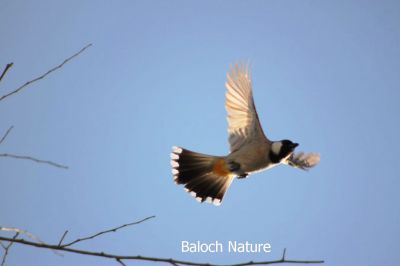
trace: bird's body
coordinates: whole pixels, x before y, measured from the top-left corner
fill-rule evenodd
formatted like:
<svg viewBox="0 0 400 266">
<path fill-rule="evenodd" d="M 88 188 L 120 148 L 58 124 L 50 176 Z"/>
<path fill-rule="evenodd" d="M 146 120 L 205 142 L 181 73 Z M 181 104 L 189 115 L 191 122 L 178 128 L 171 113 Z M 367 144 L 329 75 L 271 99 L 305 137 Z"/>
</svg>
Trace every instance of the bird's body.
<svg viewBox="0 0 400 266">
<path fill-rule="evenodd" d="M 227 157 L 227 161 L 236 163 L 240 165 L 240 170 L 244 173 L 248 174 L 262 170 L 270 167 L 274 165 L 271 162 L 265 159 L 265 155 L 269 153 L 270 142 L 266 139 L 263 141 L 253 141 L 246 143 L 241 148 L 234 151 L 230 153 Z"/>
<path fill-rule="evenodd" d="M 171 156 L 172 173 L 177 184 L 184 184 L 187 191 L 200 202 L 206 201 L 219 205 L 234 178 L 244 178 L 253 173 L 268 169 L 282 163 L 298 168 L 307 169 L 319 163 L 319 154 L 294 154 L 294 149 L 299 145 L 288 140 L 270 141 L 265 135 L 259 121 L 252 94 L 252 85 L 248 67 L 243 65 L 236 65 L 228 75 L 226 101 L 225 105 L 228 113 L 228 128 L 230 148 L 231 152 L 226 156 L 212 156 L 191 151 L 178 147 L 174 147 Z"/>
</svg>

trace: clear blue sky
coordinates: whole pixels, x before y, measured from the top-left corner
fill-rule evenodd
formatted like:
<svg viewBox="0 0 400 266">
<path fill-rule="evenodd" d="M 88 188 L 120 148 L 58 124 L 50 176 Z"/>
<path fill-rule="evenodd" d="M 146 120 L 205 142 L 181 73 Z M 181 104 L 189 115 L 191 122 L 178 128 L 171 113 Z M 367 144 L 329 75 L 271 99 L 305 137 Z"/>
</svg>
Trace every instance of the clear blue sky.
<svg viewBox="0 0 400 266">
<path fill-rule="evenodd" d="M 90 42 L 94 46 L 57 72 L 14 96 L 0 102 L 0 134 L 13 124 L 16 128 L 0 147 L 0 151 L 49 159 L 68 165 L 71 169 L 63 170 L 20 160 L 0 158 L 0 225 L 23 228 L 39 236 L 46 242 L 56 243 L 67 228 L 69 240 L 152 215 L 158 217 L 145 223 L 75 246 L 79 248 L 125 254 L 166 257 L 203 262 L 224 263 L 276 259 L 287 247 L 287 257 L 295 259 L 324 259 L 327 265 L 398 265 L 400 261 L 399 245 L 400 229 L 400 175 L 398 157 L 400 78 L 400 3 L 396 1 L 113 1 L 24 1 L 6 0 L 0 2 L 0 68 L 13 61 L 14 66 L 0 85 L 1 95 L 48 70 Z M 273 140 L 288 138 L 300 143 L 301 150 L 320 152 L 321 164 L 307 173 L 283 165 L 244 180 L 235 180 L 220 207 L 198 203 L 173 182 L 169 160 L 170 146 L 177 145 L 205 153 L 222 155 L 228 152 L 226 113 L 224 108 L 225 78 L 230 64 L 241 60 L 252 62 L 255 103 L 266 134 Z M 113 261 L 68 254 L 61 258 L 49 251 L 14 245 L 8 258 L 8 265 L 115 265 Z M 271 254 L 181 254 L 180 240 L 269 242 L 273 248 Z M 127 262 L 128 265 L 145 265 L 145 262 Z"/>
</svg>

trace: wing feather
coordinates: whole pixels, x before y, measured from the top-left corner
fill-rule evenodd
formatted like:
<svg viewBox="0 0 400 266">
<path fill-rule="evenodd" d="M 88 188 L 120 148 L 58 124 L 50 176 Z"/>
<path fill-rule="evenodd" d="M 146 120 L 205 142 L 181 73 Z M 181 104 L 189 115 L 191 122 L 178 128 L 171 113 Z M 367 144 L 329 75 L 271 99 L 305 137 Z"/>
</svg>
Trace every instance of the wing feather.
<svg viewBox="0 0 400 266">
<path fill-rule="evenodd" d="M 249 68 L 249 66 L 244 64 L 237 64 L 231 68 L 231 69 L 227 76 L 226 88 L 227 89 L 225 106 L 228 114 L 228 128 L 230 148 L 231 151 L 237 150 L 247 140 L 250 135 L 253 138 L 266 138 L 261 127 L 256 110 L 253 98 L 251 78 Z"/>
<path fill-rule="evenodd" d="M 292 153 L 292 154 L 287 160 L 287 164 L 293 167 L 298 168 L 305 170 L 307 170 L 317 165 L 320 161 L 320 155 L 315 153 L 310 153 L 306 154 L 303 152 L 296 153 L 298 154 Z"/>
</svg>

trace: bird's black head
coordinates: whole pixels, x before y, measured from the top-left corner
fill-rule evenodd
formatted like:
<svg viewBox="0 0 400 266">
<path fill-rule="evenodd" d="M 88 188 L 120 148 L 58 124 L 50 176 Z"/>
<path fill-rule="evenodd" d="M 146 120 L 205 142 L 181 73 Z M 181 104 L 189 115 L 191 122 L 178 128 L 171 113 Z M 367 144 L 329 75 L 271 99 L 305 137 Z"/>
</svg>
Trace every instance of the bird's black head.
<svg viewBox="0 0 400 266">
<path fill-rule="evenodd" d="M 271 144 L 270 158 L 273 163 L 277 163 L 281 162 L 281 160 L 289 156 L 299 144 L 286 139 L 283 140 L 274 142 Z"/>
</svg>

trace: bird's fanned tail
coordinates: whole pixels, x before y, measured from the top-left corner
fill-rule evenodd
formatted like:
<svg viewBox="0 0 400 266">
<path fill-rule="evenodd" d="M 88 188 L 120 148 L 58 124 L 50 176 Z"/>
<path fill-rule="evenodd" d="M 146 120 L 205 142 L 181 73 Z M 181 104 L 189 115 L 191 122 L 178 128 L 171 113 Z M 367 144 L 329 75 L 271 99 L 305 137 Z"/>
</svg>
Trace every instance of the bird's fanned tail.
<svg viewBox="0 0 400 266">
<path fill-rule="evenodd" d="M 171 154 L 171 159 L 172 173 L 174 177 L 174 181 L 178 184 L 183 184 L 187 192 L 188 192 L 200 202 L 207 202 L 212 203 L 215 205 L 220 205 L 226 192 L 230 185 L 235 175 L 228 170 L 224 157 L 214 156 L 198 153 L 178 147 L 173 147 L 173 150 Z"/>
</svg>

